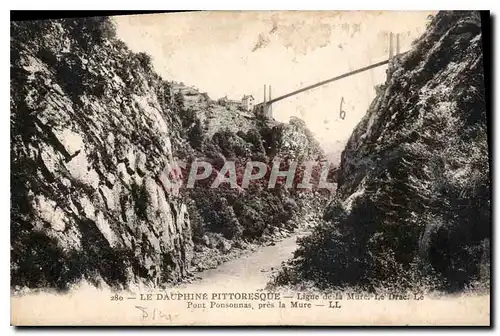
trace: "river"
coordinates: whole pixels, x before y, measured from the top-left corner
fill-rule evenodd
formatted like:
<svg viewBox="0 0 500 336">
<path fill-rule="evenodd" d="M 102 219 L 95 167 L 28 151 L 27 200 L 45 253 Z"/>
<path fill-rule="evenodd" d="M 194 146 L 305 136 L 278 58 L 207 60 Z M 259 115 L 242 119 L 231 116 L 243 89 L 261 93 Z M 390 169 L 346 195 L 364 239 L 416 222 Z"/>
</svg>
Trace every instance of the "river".
<svg viewBox="0 0 500 336">
<path fill-rule="evenodd" d="M 188 288 L 194 290 L 218 287 L 226 290 L 231 289 L 241 289 L 243 285 L 246 290 L 256 290 L 263 289 L 271 278 L 272 274 L 279 270 L 283 262 L 293 257 L 293 253 L 297 248 L 297 237 L 303 237 L 311 232 L 303 230 L 295 233 L 291 236 L 275 242 L 274 245 L 264 246 L 255 251 L 250 251 L 239 257 L 221 264 L 216 268 L 203 271 L 197 274 L 197 279 L 189 284 L 184 284 L 179 287 L 184 288 Z"/>
</svg>

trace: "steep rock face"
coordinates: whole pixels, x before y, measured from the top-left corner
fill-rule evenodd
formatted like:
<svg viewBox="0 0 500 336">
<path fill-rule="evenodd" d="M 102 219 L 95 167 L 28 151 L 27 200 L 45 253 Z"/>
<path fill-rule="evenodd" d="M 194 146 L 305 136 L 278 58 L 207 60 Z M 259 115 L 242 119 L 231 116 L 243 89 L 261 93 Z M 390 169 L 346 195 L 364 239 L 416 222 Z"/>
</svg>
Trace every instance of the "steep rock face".
<svg viewBox="0 0 500 336">
<path fill-rule="evenodd" d="M 157 286 L 180 280 L 191 274 L 190 270 L 217 266 L 233 250 L 244 249 L 247 243 L 261 242 L 288 234 L 301 223 L 301 218 L 324 206 L 328 194 L 302 194 L 279 186 L 270 189 L 265 186 L 266 179 L 247 188 L 209 187 L 226 162 L 234 162 L 238 170 L 238 183 L 246 163 L 251 160 L 263 162 L 269 167 L 276 156 L 299 160 L 316 159 L 324 154 L 302 121 L 296 119 L 289 124 L 259 118 L 226 100 L 213 101 L 206 94 L 186 85 L 162 80 L 152 69 L 150 57 L 145 53 L 134 54 L 115 36 L 114 27 L 108 18 L 82 19 L 11 23 L 11 270 L 13 287 L 45 288 L 50 287 L 64 289 L 83 278 L 96 284 L 103 282 L 115 287 L 124 286 L 134 282 L 146 282 Z M 211 178 L 198 183 L 194 189 L 172 189 L 165 185 L 165 171 L 179 161 L 190 163 L 197 160 L 209 161 L 214 169 Z"/>
<path fill-rule="evenodd" d="M 310 131 L 306 126 L 304 121 L 293 116 L 288 124 L 284 124 L 275 130 L 277 141 L 277 146 L 276 151 L 282 156 L 295 160 L 316 159 L 318 160 L 325 159 L 325 155 L 319 144 Z"/>
<path fill-rule="evenodd" d="M 82 277 L 90 279 L 101 278 L 110 285 L 122 284 L 141 278 L 157 283 L 176 280 L 186 275 L 193 249 L 189 217 L 185 204 L 164 189 L 158 177 L 161 171 L 172 159 L 171 137 L 176 137 L 169 93 L 163 81 L 153 73 L 144 55 L 132 53 L 113 36 L 113 27 L 106 18 L 11 23 L 11 56 L 11 148 L 12 170 L 11 180 L 12 214 L 12 284 L 31 287 L 55 286 L 62 288 Z"/>
<path fill-rule="evenodd" d="M 293 272 L 284 271 L 277 282 L 311 280 L 320 286 L 349 284 L 353 285 L 396 284 L 408 286 L 418 283 L 427 275 L 434 276 L 432 285 L 453 289 L 461 288 L 480 276 L 480 266 L 488 257 L 490 214 L 490 183 L 489 174 L 486 113 L 479 14 L 472 12 L 440 12 L 430 23 L 426 32 L 415 44 L 411 51 L 394 59 L 389 66 L 387 82 L 378 89 L 378 94 L 364 118 L 355 129 L 343 152 L 338 178 L 338 191 L 324 213 L 325 224 L 318 227 L 312 235 L 303 240 L 294 260 Z"/>
</svg>

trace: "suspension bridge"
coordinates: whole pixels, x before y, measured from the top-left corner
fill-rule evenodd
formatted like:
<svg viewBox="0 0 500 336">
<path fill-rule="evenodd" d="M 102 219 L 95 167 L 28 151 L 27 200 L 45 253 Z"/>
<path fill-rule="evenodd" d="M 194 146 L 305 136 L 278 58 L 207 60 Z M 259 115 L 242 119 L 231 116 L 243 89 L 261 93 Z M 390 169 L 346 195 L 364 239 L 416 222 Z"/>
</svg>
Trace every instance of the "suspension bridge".
<svg viewBox="0 0 500 336">
<path fill-rule="evenodd" d="M 347 77 L 352 76 L 371 69 L 388 64 L 394 56 L 406 54 L 407 52 L 400 53 L 400 47 L 399 34 L 396 34 L 396 42 L 395 51 L 393 40 L 395 35 L 391 32 L 389 36 L 389 58 L 383 61 L 366 66 L 322 81 L 282 95 L 276 98 L 272 98 L 271 86 L 269 84 L 269 96 L 266 98 L 266 85 L 264 85 L 264 97 L 263 102 L 255 105 L 254 110 L 255 114 L 263 115 L 269 118 L 272 118 L 272 104 L 285 99 L 327 84 Z"/>
</svg>

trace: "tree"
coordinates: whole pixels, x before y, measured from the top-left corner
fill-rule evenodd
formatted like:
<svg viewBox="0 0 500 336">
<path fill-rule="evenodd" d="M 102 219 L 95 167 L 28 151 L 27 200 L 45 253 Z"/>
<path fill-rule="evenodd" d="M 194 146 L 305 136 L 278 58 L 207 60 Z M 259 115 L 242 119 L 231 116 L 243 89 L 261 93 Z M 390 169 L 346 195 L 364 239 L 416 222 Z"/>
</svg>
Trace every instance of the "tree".
<svg viewBox="0 0 500 336">
<path fill-rule="evenodd" d="M 152 57 L 148 54 L 144 52 L 140 52 L 136 54 L 136 57 L 139 62 L 139 63 L 143 68 L 148 73 L 153 71 Z"/>
<path fill-rule="evenodd" d="M 190 130 L 188 134 L 189 141 L 191 145 L 194 149 L 196 149 L 200 150 L 203 142 L 203 130 L 199 119 L 196 119 L 193 126 Z"/>
<path fill-rule="evenodd" d="M 175 93 L 174 98 L 176 104 L 179 109 L 183 110 L 185 106 L 184 101 L 184 97 L 180 91 L 179 91 Z"/>
</svg>

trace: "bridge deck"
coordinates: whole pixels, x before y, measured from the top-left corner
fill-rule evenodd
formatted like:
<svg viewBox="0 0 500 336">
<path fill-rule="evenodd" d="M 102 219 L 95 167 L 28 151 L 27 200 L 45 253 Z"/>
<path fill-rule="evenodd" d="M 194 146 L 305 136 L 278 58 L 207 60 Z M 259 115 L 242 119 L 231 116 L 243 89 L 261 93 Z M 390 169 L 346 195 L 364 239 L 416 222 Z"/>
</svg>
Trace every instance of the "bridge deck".
<svg viewBox="0 0 500 336">
<path fill-rule="evenodd" d="M 389 63 L 390 60 L 386 60 L 379 62 L 359 69 L 345 73 L 341 75 L 328 79 L 306 87 L 300 89 L 278 97 L 270 100 L 270 101 L 259 103 L 256 107 L 264 104 L 269 105 L 292 96 L 303 92 L 329 83 L 335 81 L 357 74 Z M 402 53 L 397 54 L 402 55 L 406 53 L 406 52 Z"/>
</svg>

